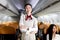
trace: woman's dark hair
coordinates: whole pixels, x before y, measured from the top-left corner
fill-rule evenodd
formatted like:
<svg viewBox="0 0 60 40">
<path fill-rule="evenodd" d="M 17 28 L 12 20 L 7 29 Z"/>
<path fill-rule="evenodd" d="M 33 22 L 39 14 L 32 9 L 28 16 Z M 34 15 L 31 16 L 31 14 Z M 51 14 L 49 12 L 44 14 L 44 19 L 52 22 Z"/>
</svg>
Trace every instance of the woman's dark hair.
<svg viewBox="0 0 60 40">
<path fill-rule="evenodd" d="M 57 25 L 54 24 L 51 24 L 48 29 L 49 39 L 49 40 L 53 40 L 52 39 L 53 27 Z"/>
<path fill-rule="evenodd" d="M 28 5 L 30 5 L 32 9 L 32 5 L 28 3 L 26 4 L 25 4 L 24 8 Z"/>
<path fill-rule="evenodd" d="M 32 5 L 28 3 L 26 4 L 25 4 L 24 8 L 28 5 L 30 5 L 32 9 L 32 6 Z M 32 10 L 32 11 L 33 11 L 34 10 Z M 31 13 L 32 13 L 32 12 L 31 11 Z"/>
<path fill-rule="evenodd" d="M 45 23 L 41 22 L 40 21 L 40 25 Z"/>
</svg>

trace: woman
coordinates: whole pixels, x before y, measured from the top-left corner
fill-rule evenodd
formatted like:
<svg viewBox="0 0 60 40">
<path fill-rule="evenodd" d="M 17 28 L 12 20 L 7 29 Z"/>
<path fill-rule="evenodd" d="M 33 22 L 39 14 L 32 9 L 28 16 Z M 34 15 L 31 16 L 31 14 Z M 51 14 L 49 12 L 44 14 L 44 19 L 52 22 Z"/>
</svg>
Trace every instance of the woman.
<svg viewBox="0 0 60 40">
<path fill-rule="evenodd" d="M 60 40 L 60 35 L 55 33 L 57 33 L 57 26 L 55 24 L 51 24 L 49 28 L 48 29 L 48 34 L 50 35 L 47 35 L 47 40 Z M 49 38 L 48 39 L 48 37 L 49 37 Z"/>
<path fill-rule="evenodd" d="M 25 9 L 26 13 L 25 15 L 23 14 L 21 14 L 20 22 L 19 23 L 20 29 L 22 33 L 22 40 L 36 40 L 35 37 L 36 39 L 35 34 L 37 33 L 38 29 L 37 23 L 38 23 L 37 19 L 32 15 L 32 5 L 28 3 L 28 4 L 25 5 Z"/>
</svg>

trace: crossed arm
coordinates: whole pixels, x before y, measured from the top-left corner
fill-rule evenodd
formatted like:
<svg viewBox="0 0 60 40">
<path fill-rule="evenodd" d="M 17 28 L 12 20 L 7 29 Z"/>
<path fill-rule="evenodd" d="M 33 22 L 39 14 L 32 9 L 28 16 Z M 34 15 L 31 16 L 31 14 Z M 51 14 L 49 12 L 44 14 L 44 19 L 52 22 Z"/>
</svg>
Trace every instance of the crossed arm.
<svg viewBox="0 0 60 40">
<path fill-rule="evenodd" d="M 36 18 L 35 21 L 33 25 L 33 27 L 30 27 L 28 28 L 25 26 L 23 20 L 25 19 L 21 18 L 24 16 L 21 16 L 19 25 L 20 27 L 21 32 L 24 32 L 29 33 L 27 32 L 31 33 L 35 33 L 33 34 L 37 33 L 38 29 L 37 22 Z"/>
</svg>

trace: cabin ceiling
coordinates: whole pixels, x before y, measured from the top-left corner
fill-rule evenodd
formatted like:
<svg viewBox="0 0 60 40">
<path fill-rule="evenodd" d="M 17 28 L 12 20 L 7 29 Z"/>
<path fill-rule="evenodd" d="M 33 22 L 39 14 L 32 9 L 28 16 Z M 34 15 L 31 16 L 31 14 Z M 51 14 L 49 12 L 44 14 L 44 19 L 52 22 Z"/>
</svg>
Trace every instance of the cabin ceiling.
<svg viewBox="0 0 60 40">
<path fill-rule="evenodd" d="M 39 11 L 43 9 L 54 2 L 59 1 L 57 0 L 5 0 L 1 2 L 0 0 L 1 5 L 2 4 L 5 6 L 6 6 L 6 3 L 3 2 L 6 1 L 7 1 L 7 4 L 9 3 L 15 7 L 15 9 L 20 10 L 22 10 L 20 9 L 24 10 L 24 6 L 27 2 L 28 3 L 32 4 L 33 11 L 33 15 L 34 14 Z M 19 15 L 19 14 L 18 13 L 18 15 Z M 5 4 L 5 5 L 4 5 L 4 4 Z"/>
</svg>

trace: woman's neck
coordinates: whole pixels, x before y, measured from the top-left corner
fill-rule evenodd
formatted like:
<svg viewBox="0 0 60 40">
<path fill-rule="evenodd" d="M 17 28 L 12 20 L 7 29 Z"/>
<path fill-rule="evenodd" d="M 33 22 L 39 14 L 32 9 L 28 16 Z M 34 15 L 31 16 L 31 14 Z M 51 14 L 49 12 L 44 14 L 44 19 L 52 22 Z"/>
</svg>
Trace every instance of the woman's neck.
<svg viewBox="0 0 60 40">
<path fill-rule="evenodd" d="M 52 37 L 55 38 L 56 33 L 53 33 Z"/>
<path fill-rule="evenodd" d="M 32 13 L 27 13 L 28 16 L 32 15 L 30 14 Z"/>
</svg>

